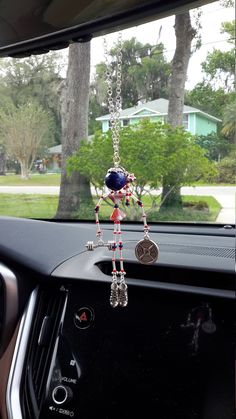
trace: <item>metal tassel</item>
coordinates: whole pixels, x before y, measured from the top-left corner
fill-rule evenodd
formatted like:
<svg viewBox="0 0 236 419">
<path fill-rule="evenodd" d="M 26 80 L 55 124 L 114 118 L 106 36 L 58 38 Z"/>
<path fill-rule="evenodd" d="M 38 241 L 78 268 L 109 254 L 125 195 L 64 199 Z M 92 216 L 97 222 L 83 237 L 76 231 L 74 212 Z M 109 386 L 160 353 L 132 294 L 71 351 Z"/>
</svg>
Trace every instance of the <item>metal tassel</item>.
<svg viewBox="0 0 236 419">
<path fill-rule="evenodd" d="M 111 286 L 110 303 L 110 305 L 114 308 L 118 306 L 119 302 L 119 286 L 117 282 L 117 279 L 113 279 Z"/>
<path fill-rule="evenodd" d="M 123 281 L 121 281 L 119 285 L 119 305 L 122 307 L 126 307 L 128 304 L 128 295 L 127 284 Z"/>
</svg>

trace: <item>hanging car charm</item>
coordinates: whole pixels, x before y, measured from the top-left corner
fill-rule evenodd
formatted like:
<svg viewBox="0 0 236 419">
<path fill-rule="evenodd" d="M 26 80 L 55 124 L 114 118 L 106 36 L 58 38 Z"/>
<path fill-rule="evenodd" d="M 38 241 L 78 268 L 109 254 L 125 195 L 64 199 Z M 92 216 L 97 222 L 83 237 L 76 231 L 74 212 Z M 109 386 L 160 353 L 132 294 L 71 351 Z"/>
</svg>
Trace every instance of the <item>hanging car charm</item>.
<svg viewBox="0 0 236 419">
<path fill-rule="evenodd" d="M 93 241 L 89 241 L 86 246 L 88 250 L 92 251 L 96 248 L 106 246 L 112 253 L 112 278 L 110 300 L 111 307 L 118 307 L 116 306 L 126 307 L 128 303 L 128 298 L 127 285 L 125 279 L 126 273 L 124 269 L 123 248 L 123 244 L 121 226 L 121 221 L 125 218 L 125 214 L 120 208 L 120 204 L 123 203 L 128 207 L 131 199 L 141 208 L 144 228 L 144 238 L 137 243 L 135 250 L 135 254 L 140 263 L 147 264 L 153 263 L 158 259 L 159 249 L 155 242 L 150 239 L 149 234 L 149 228 L 143 204 L 132 192 L 132 185 L 136 178 L 130 173 L 120 166 L 119 146 L 120 138 L 120 122 L 119 122 L 121 107 L 121 65 L 122 63 L 121 34 L 119 34 L 118 40 L 116 96 L 113 100 L 112 89 L 112 76 L 109 70 L 108 56 L 108 52 L 106 40 L 104 39 L 105 56 L 106 60 L 108 93 L 108 104 L 110 115 L 110 122 L 114 155 L 113 156 L 114 167 L 110 168 L 107 173 L 105 179 L 105 184 L 109 191 L 100 198 L 95 208 L 95 217 L 97 229 L 96 235 L 98 240 L 95 245 Z M 110 198 L 114 205 L 113 211 L 109 219 L 114 222 L 113 241 L 103 242 L 103 233 L 99 221 L 99 211 L 103 201 Z M 117 261 L 117 251 L 119 254 L 119 270 L 117 270 L 116 259 Z"/>
</svg>

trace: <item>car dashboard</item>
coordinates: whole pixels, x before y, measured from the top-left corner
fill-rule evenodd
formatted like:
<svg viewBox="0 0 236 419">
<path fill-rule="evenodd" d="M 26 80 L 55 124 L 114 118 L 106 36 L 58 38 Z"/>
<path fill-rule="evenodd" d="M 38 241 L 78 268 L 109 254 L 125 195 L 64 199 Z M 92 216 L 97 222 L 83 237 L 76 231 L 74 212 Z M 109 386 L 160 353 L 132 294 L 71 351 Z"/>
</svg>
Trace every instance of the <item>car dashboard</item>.
<svg viewBox="0 0 236 419">
<path fill-rule="evenodd" d="M 153 265 L 141 265 L 135 258 L 135 245 L 140 238 L 140 226 L 136 224 L 124 224 L 124 244 L 125 266 L 129 291 L 129 302 L 126 308 L 111 308 L 109 302 L 111 259 L 110 251 L 103 247 L 90 252 L 85 249 L 86 242 L 95 238 L 94 224 L 87 222 L 76 223 L 17 219 L 2 217 L 0 221 L 1 234 L 0 245 L 0 296 L 1 356 L 0 411 L 3 419 L 45 419 L 69 417 L 85 419 L 95 417 L 111 419 L 155 416 L 165 419 L 228 419 L 234 417 L 234 365 L 235 359 L 233 338 L 235 322 L 234 308 L 235 300 L 234 266 L 235 254 L 235 229 L 220 226 L 158 225 L 151 226 L 151 238 L 158 244 L 160 251 L 159 260 Z M 112 224 L 103 224 L 105 239 L 109 240 L 112 233 Z"/>
</svg>

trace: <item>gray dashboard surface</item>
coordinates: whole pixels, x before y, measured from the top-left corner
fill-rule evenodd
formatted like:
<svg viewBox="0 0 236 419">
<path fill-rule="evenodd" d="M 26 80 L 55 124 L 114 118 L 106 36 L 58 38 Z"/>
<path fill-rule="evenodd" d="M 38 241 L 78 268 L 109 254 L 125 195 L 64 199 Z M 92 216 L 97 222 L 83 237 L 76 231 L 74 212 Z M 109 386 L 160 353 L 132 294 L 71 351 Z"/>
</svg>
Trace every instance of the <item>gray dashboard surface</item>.
<svg viewBox="0 0 236 419">
<path fill-rule="evenodd" d="M 34 270 L 45 275 L 50 275 L 53 271 L 55 276 L 67 266 L 69 277 L 76 277 L 84 264 L 88 267 L 102 260 L 108 260 L 110 256 L 109 251 L 104 248 L 90 252 L 86 252 L 85 245 L 88 240 L 96 240 L 95 227 L 93 223 L 67 223 L 22 219 L 6 217 L 0 217 L 0 257 L 1 261 L 8 260 Z M 162 226 L 156 225 L 152 227 L 151 238 L 158 243 L 160 250 L 160 256 L 157 264 L 164 266 L 174 266 L 233 273 L 235 266 L 235 244 L 234 231 L 224 231 L 218 227 L 175 226 Z M 137 224 L 125 224 L 123 228 L 123 238 L 125 246 L 125 260 L 135 262 L 134 249 L 136 242 L 142 238 L 142 226 Z M 104 225 L 104 240 L 112 240 L 112 223 Z M 72 268 L 76 255 L 81 255 L 76 263 L 77 275 Z M 77 262 L 80 262 L 80 268 L 78 268 Z"/>
</svg>

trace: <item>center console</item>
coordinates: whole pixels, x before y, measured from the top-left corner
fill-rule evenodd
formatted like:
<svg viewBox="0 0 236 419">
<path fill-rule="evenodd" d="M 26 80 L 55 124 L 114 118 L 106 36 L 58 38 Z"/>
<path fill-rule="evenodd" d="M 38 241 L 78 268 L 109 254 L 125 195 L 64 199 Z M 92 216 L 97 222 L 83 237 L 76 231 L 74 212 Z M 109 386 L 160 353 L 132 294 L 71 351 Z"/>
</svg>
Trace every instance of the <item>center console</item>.
<svg viewBox="0 0 236 419">
<path fill-rule="evenodd" d="M 35 310 L 35 319 L 32 325 L 31 342 L 27 355 L 25 367 L 23 401 L 24 419 L 31 418 L 47 419 L 64 417 L 84 419 L 100 418 L 115 419 L 158 417 L 162 419 L 226 419 L 233 418 L 234 410 L 234 350 L 232 342 L 234 312 L 233 300 L 223 298 L 151 288 L 147 287 L 129 286 L 129 306 L 124 309 L 112 309 L 109 305 L 109 284 L 79 281 L 68 285 L 62 285 L 57 291 L 39 290 Z"/>
</svg>

